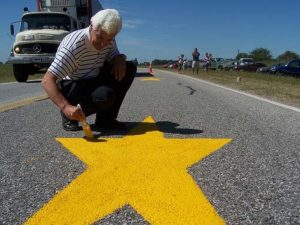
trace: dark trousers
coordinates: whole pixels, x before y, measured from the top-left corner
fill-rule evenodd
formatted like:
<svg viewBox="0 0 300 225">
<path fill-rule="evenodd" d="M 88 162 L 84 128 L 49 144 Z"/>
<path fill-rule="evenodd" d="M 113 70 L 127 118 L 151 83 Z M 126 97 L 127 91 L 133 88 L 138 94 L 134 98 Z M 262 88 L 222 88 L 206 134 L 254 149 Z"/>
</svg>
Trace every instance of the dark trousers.
<svg viewBox="0 0 300 225">
<path fill-rule="evenodd" d="M 103 120 L 116 119 L 119 112 L 120 107 L 123 101 L 126 94 L 132 83 L 136 73 L 136 66 L 132 62 L 126 61 L 126 70 L 125 77 L 121 81 L 117 81 L 114 76 L 112 69 L 112 65 L 106 62 L 101 69 L 99 74 L 97 77 L 86 80 L 64 80 L 60 81 L 59 86 L 62 92 L 65 97 L 71 104 L 75 106 L 78 104 L 80 104 L 86 116 L 97 113 L 97 119 Z"/>
</svg>

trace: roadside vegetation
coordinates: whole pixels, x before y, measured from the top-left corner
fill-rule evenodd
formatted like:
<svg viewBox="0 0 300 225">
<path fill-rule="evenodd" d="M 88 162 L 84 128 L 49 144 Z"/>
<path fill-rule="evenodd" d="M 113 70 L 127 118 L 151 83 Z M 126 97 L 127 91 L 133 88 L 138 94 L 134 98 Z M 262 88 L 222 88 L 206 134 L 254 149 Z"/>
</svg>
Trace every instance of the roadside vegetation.
<svg viewBox="0 0 300 225">
<path fill-rule="evenodd" d="M 9 82 L 16 82 L 15 77 L 14 79 L 12 64 L 1 64 L 0 67 L 0 83 Z M 34 74 L 36 75 L 31 75 L 29 76 L 29 80 L 41 79 L 43 76 L 43 74 Z"/>
<path fill-rule="evenodd" d="M 212 82 L 235 89 L 239 90 L 285 104 L 300 108 L 300 78 L 289 76 L 280 76 L 267 73 L 259 73 L 233 70 L 231 71 L 210 70 L 208 73 L 200 68 L 198 75 L 193 75 L 191 67 L 181 71 L 180 73 Z M 271 51 L 265 48 L 257 48 L 248 53 L 241 53 L 237 54 L 234 60 L 238 60 L 241 58 L 253 58 L 255 62 L 261 62 L 268 66 L 274 65 L 279 63 L 284 64 L 291 60 L 300 58 L 300 56 L 296 53 L 288 50 L 281 54 L 275 58 L 272 56 Z M 164 68 L 163 65 L 171 61 L 176 63 L 176 60 L 164 60 L 154 59 L 152 63 L 153 68 L 161 69 L 171 71 L 177 73 L 177 68 Z"/>
<path fill-rule="evenodd" d="M 239 90 L 259 96 L 275 101 L 279 102 L 300 108 L 300 78 L 293 77 L 287 76 L 278 76 L 271 74 L 267 73 L 263 73 L 230 71 L 225 71 L 211 70 L 207 72 L 202 69 L 199 70 L 199 74 L 193 74 L 191 68 L 181 71 L 180 74 L 184 74 L 201 79 Z M 160 66 L 155 66 L 154 68 L 170 71 L 177 73 L 177 69 L 173 69 L 171 68 L 167 69 Z"/>
</svg>

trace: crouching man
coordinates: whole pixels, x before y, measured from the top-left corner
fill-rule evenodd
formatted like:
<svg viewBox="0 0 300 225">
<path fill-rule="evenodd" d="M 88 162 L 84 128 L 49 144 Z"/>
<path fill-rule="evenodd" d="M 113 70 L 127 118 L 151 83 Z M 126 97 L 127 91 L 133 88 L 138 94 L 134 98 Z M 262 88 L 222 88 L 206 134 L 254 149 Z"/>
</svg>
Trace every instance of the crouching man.
<svg viewBox="0 0 300 225">
<path fill-rule="evenodd" d="M 122 20 L 117 10 L 111 9 L 106 9 L 100 11 L 92 17 L 90 26 L 86 28 L 72 32 L 63 39 L 58 49 L 54 60 L 45 75 L 42 81 L 42 85 L 52 101 L 58 106 L 61 111 L 62 121 L 63 128 L 68 131 L 76 131 L 80 129 L 78 122 L 86 116 L 96 113 L 95 127 L 101 129 L 126 129 L 124 124 L 116 120 L 121 105 L 125 96 L 133 81 L 136 71 L 136 66 L 132 63 L 126 60 L 126 56 L 119 53 L 115 40 L 115 36 L 119 33 L 122 27 Z M 81 107 L 76 107 L 79 103 Z"/>
</svg>

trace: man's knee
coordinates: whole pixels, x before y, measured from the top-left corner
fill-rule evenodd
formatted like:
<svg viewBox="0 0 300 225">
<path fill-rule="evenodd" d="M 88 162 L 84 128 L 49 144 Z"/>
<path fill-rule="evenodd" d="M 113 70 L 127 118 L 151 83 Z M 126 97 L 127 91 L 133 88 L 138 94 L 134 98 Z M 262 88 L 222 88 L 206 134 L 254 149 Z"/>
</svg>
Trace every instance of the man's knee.
<svg viewBox="0 0 300 225">
<path fill-rule="evenodd" d="M 126 61 L 126 76 L 132 78 L 132 79 L 134 78 L 137 71 L 137 67 L 134 63 L 130 61 Z"/>
<path fill-rule="evenodd" d="M 92 96 L 91 94 L 93 104 L 96 106 L 97 110 L 104 110 L 110 108 L 114 103 L 116 99 L 116 95 L 115 91 L 111 88 L 107 86 L 100 86 L 93 91 Z"/>
</svg>

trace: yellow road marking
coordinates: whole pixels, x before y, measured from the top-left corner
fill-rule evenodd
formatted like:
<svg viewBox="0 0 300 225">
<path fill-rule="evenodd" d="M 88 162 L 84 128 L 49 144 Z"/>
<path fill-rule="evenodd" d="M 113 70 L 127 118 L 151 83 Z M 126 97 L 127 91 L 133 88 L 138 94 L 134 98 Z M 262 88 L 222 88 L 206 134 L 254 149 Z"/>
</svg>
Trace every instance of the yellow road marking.
<svg viewBox="0 0 300 225">
<path fill-rule="evenodd" d="M 56 138 L 60 143 L 86 164 L 86 170 L 28 220 L 25 224 L 56 224 L 91 224 L 108 215 L 127 204 L 131 206 L 151 224 L 168 225 L 184 224 L 215 225 L 226 224 L 218 214 L 189 174 L 186 169 L 231 141 L 231 139 L 212 139 L 208 138 L 196 139 L 184 139 L 164 138 L 163 133 L 159 131 L 152 117 L 148 117 L 123 138 L 110 138 L 102 139 L 97 142 L 89 142 L 82 138 Z"/>
<path fill-rule="evenodd" d="M 0 112 L 8 111 L 14 109 L 27 105 L 28 105 L 36 101 L 38 101 L 43 100 L 48 98 L 48 96 L 46 95 L 40 95 L 42 96 L 38 96 L 25 99 L 16 101 L 14 102 L 0 105 Z"/>
<path fill-rule="evenodd" d="M 152 77 L 150 78 L 143 78 L 140 80 L 145 81 L 161 81 L 159 80 L 161 79 Z"/>
</svg>

